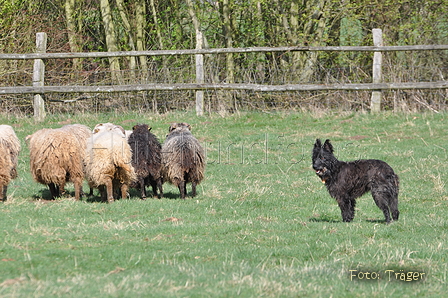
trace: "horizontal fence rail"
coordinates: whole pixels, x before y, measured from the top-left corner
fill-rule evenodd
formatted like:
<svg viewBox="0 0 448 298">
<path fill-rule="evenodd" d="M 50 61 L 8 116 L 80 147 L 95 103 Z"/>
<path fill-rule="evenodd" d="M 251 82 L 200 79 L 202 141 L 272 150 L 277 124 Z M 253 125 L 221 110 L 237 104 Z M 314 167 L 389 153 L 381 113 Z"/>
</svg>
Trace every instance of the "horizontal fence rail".
<svg viewBox="0 0 448 298">
<path fill-rule="evenodd" d="M 367 52 L 381 52 L 404 51 L 418 51 L 441 50 L 448 50 L 448 45 L 414 45 L 412 46 L 383 46 L 379 47 L 375 46 L 339 46 L 317 47 L 259 47 L 237 48 L 225 48 L 203 49 L 171 50 L 139 51 L 100 52 L 79 53 L 40 53 L 18 54 L 0 54 L 0 59 L 7 60 L 20 60 L 43 59 L 55 59 L 78 58 L 100 58 L 150 56 L 181 55 L 212 54 L 243 53 L 262 52 L 288 52 L 301 51 L 305 52 L 320 51 L 326 51 L 331 52 L 335 51 L 346 52 L 356 51 Z"/>
<path fill-rule="evenodd" d="M 248 90 L 262 92 L 300 91 L 341 90 L 361 91 L 378 90 L 427 89 L 448 89 L 448 81 L 439 81 L 437 82 L 392 83 L 387 83 L 345 84 L 335 84 L 329 85 L 325 84 L 307 84 L 273 85 L 245 84 L 198 84 L 194 83 L 176 84 L 151 84 L 121 85 L 97 86 L 50 86 L 34 87 L 30 86 L 16 87 L 0 87 L 0 95 L 7 94 L 35 94 L 58 93 L 101 93 L 124 92 L 155 91 L 203 90 L 211 89 L 216 90 Z"/>
</svg>

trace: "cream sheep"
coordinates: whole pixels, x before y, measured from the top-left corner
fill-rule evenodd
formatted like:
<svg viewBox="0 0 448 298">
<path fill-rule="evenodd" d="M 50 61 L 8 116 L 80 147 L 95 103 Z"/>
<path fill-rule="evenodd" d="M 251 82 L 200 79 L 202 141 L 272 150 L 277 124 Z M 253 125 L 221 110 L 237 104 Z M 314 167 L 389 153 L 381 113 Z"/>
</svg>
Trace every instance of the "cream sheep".
<svg viewBox="0 0 448 298">
<path fill-rule="evenodd" d="M 95 126 L 92 132 L 93 134 L 97 134 L 104 131 L 117 131 L 118 133 L 122 133 L 127 137 L 128 137 L 126 132 L 122 126 L 113 124 L 114 123 L 100 123 Z"/>
<path fill-rule="evenodd" d="M 196 196 L 196 186 L 201 182 L 204 177 L 205 165 L 205 156 L 204 151 L 198 140 L 190 133 L 191 127 L 188 123 L 173 123 L 170 127 L 166 140 L 162 147 L 162 168 L 163 180 L 173 184 L 179 188 L 181 198 L 184 199 L 187 193 L 186 188 L 186 184 L 190 182 L 192 183 L 192 196 Z"/>
<path fill-rule="evenodd" d="M 6 201 L 7 197 L 7 187 L 11 180 L 17 177 L 17 171 L 18 155 L 21 149 L 20 142 L 15 133 L 12 127 L 8 125 L 0 125 L 0 191 L 0 200 Z"/>
<path fill-rule="evenodd" d="M 121 194 L 121 198 L 126 198 L 129 184 L 137 178 L 131 164 L 132 156 L 131 148 L 128 145 L 124 131 L 120 126 L 116 126 L 110 123 L 106 125 L 105 124 L 97 125 L 92 136 L 87 145 L 87 149 L 85 157 L 86 169 L 86 175 L 90 185 L 100 189 L 102 199 L 110 202 L 114 202 L 114 192 L 120 188 Z"/>
<path fill-rule="evenodd" d="M 90 134 L 90 129 L 86 126 L 78 124 L 64 126 L 57 129 L 42 129 L 27 137 L 29 142 L 30 156 L 30 165 L 32 176 L 38 182 L 49 186 L 51 195 L 51 199 L 61 196 L 65 193 L 65 182 L 73 182 L 75 189 L 75 199 L 79 200 L 82 193 L 82 183 L 84 176 L 84 154 L 87 144 L 87 140 Z"/>
</svg>

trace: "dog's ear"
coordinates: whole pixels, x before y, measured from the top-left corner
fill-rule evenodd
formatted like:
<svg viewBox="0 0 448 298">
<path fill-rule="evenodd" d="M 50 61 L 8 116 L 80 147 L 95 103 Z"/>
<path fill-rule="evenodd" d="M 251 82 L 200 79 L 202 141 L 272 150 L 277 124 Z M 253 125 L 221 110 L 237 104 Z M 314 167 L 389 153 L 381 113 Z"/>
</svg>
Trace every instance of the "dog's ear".
<svg viewBox="0 0 448 298">
<path fill-rule="evenodd" d="M 328 151 L 332 153 L 333 153 L 333 148 L 332 144 L 331 144 L 329 139 L 327 139 L 324 144 L 323 146 L 324 150 Z"/>
<path fill-rule="evenodd" d="M 321 140 L 320 139 L 316 139 L 316 141 L 314 145 L 315 148 L 321 148 L 322 147 Z"/>
</svg>

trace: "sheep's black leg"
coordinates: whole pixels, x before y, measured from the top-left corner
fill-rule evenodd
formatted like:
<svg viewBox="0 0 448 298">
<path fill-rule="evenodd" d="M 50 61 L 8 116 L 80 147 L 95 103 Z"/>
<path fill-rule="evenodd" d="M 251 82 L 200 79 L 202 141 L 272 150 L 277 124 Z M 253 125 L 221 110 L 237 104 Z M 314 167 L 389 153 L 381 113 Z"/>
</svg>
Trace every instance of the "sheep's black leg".
<svg viewBox="0 0 448 298">
<path fill-rule="evenodd" d="M 100 192 L 100 196 L 102 201 L 105 202 L 107 201 L 107 195 L 105 185 L 100 185 L 98 188 Z"/>
<path fill-rule="evenodd" d="M 89 186 L 89 196 L 93 196 L 93 184 L 89 182 L 88 184 Z"/>
<path fill-rule="evenodd" d="M 59 189 L 54 183 L 50 183 L 48 184 L 50 191 L 52 201 L 53 200 L 57 197 L 59 196 Z"/>
<path fill-rule="evenodd" d="M 196 195 L 196 183 L 194 180 L 192 183 L 192 197 L 195 197 Z"/>
<path fill-rule="evenodd" d="M 180 181 L 178 186 L 180 193 L 181 199 L 185 199 L 186 193 L 186 185 L 185 181 Z"/>
<path fill-rule="evenodd" d="M 141 199 L 146 199 L 146 193 L 145 182 L 143 177 L 140 177 L 139 180 L 140 187 L 141 193 Z"/>
<path fill-rule="evenodd" d="M 157 192 L 157 181 L 154 181 L 151 177 L 150 182 L 152 189 L 153 193 L 153 197 L 157 197 L 160 198 Z"/>
<path fill-rule="evenodd" d="M 157 186 L 159 190 L 159 193 L 158 197 L 159 199 L 163 197 L 163 193 L 162 180 L 160 177 L 157 181 Z"/>
</svg>

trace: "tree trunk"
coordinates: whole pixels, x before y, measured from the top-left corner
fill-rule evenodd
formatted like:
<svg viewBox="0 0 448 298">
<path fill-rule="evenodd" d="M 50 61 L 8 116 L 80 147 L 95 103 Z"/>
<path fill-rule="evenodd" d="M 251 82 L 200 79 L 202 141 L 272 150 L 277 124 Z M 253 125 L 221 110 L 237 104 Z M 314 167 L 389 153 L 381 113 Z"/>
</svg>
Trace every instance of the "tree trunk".
<svg viewBox="0 0 448 298">
<path fill-rule="evenodd" d="M 116 0 L 117 7 L 121 17 L 123 24 L 128 34 L 127 37 L 128 44 L 131 51 L 135 51 L 136 50 L 134 42 L 133 34 L 132 34 L 134 30 L 132 30 L 127 14 L 124 7 L 123 0 Z M 135 77 L 136 62 L 136 58 L 134 56 L 130 56 L 129 58 L 128 56 L 129 63 L 130 77 L 131 81 L 135 83 L 136 82 Z"/>
<path fill-rule="evenodd" d="M 118 51 L 117 41 L 116 38 L 114 25 L 112 17 L 110 5 L 109 0 L 100 0 L 100 5 L 102 18 L 105 31 L 106 43 L 107 48 L 109 52 L 114 52 Z M 119 62 L 118 57 L 109 58 L 110 69 L 111 73 L 112 83 L 116 83 L 121 84 L 122 81 L 120 71 L 120 66 Z"/>
<path fill-rule="evenodd" d="M 75 0 L 65 0 L 65 10 L 67 30 L 69 44 L 71 52 L 81 52 L 81 48 L 79 40 L 77 36 L 75 10 Z M 73 68 L 72 79 L 74 74 L 79 73 L 82 69 L 82 64 L 79 58 L 72 59 L 73 64 Z"/>
<path fill-rule="evenodd" d="M 309 41 L 309 46 L 326 46 L 323 43 L 323 37 L 325 32 L 326 26 L 325 7 L 327 3 L 327 0 L 315 0 L 315 3 L 312 3 L 309 7 L 310 11 L 314 9 L 313 13 L 308 21 L 305 26 L 303 31 L 305 36 Z M 301 53 L 300 62 L 301 70 L 299 80 L 300 83 L 304 83 L 312 81 L 312 77 L 315 71 L 315 67 L 318 59 L 318 51 L 306 53 Z"/>
<path fill-rule="evenodd" d="M 230 9 L 229 4 L 229 0 L 223 0 L 223 5 L 222 14 L 223 18 L 224 34 L 227 48 L 233 48 L 233 30 L 231 24 Z M 226 80 L 228 84 L 234 83 L 234 67 L 235 69 L 234 61 L 232 52 L 231 53 L 226 54 Z"/>
<path fill-rule="evenodd" d="M 155 4 L 155 0 L 150 0 L 151 12 L 152 12 L 153 20 L 156 32 L 157 38 L 159 45 L 159 50 L 163 50 L 164 48 L 163 40 L 161 30 L 159 23 L 158 16 Z M 165 74 L 165 77 L 169 78 L 169 73 L 168 69 L 166 56 L 162 56 L 162 70 Z"/>
<path fill-rule="evenodd" d="M 146 50 L 145 47 L 145 34 L 144 29 L 146 25 L 146 5 L 144 0 L 140 0 L 136 1 L 136 7 L 135 11 L 136 15 L 136 43 L 137 51 L 142 51 Z M 139 56 L 139 59 L 142 76 L 144 83 L 147 79 L 148 74 L 147 67 L 147 56 Z"/>
<path fill-rule="evenodd" d="M 225 45 L 228 49 L 233 47 L 233 32 L 231 20 L 231 16 L 229 0 L 222 0 L 222 12 L 223 28 L 225 40 Z M 234 84 L 234 73 L 235 67 L 233 55 L 232 53 L 226 53 L 226 83 L 230 84 Z M 221 104 L 219 108 L 221 112 L 225 112 L 226 109 L 231 109 L 233 105 L 233 98 L 232 94 L 227 92 L 224 96 L 223 105 Z"/>
</svg>

